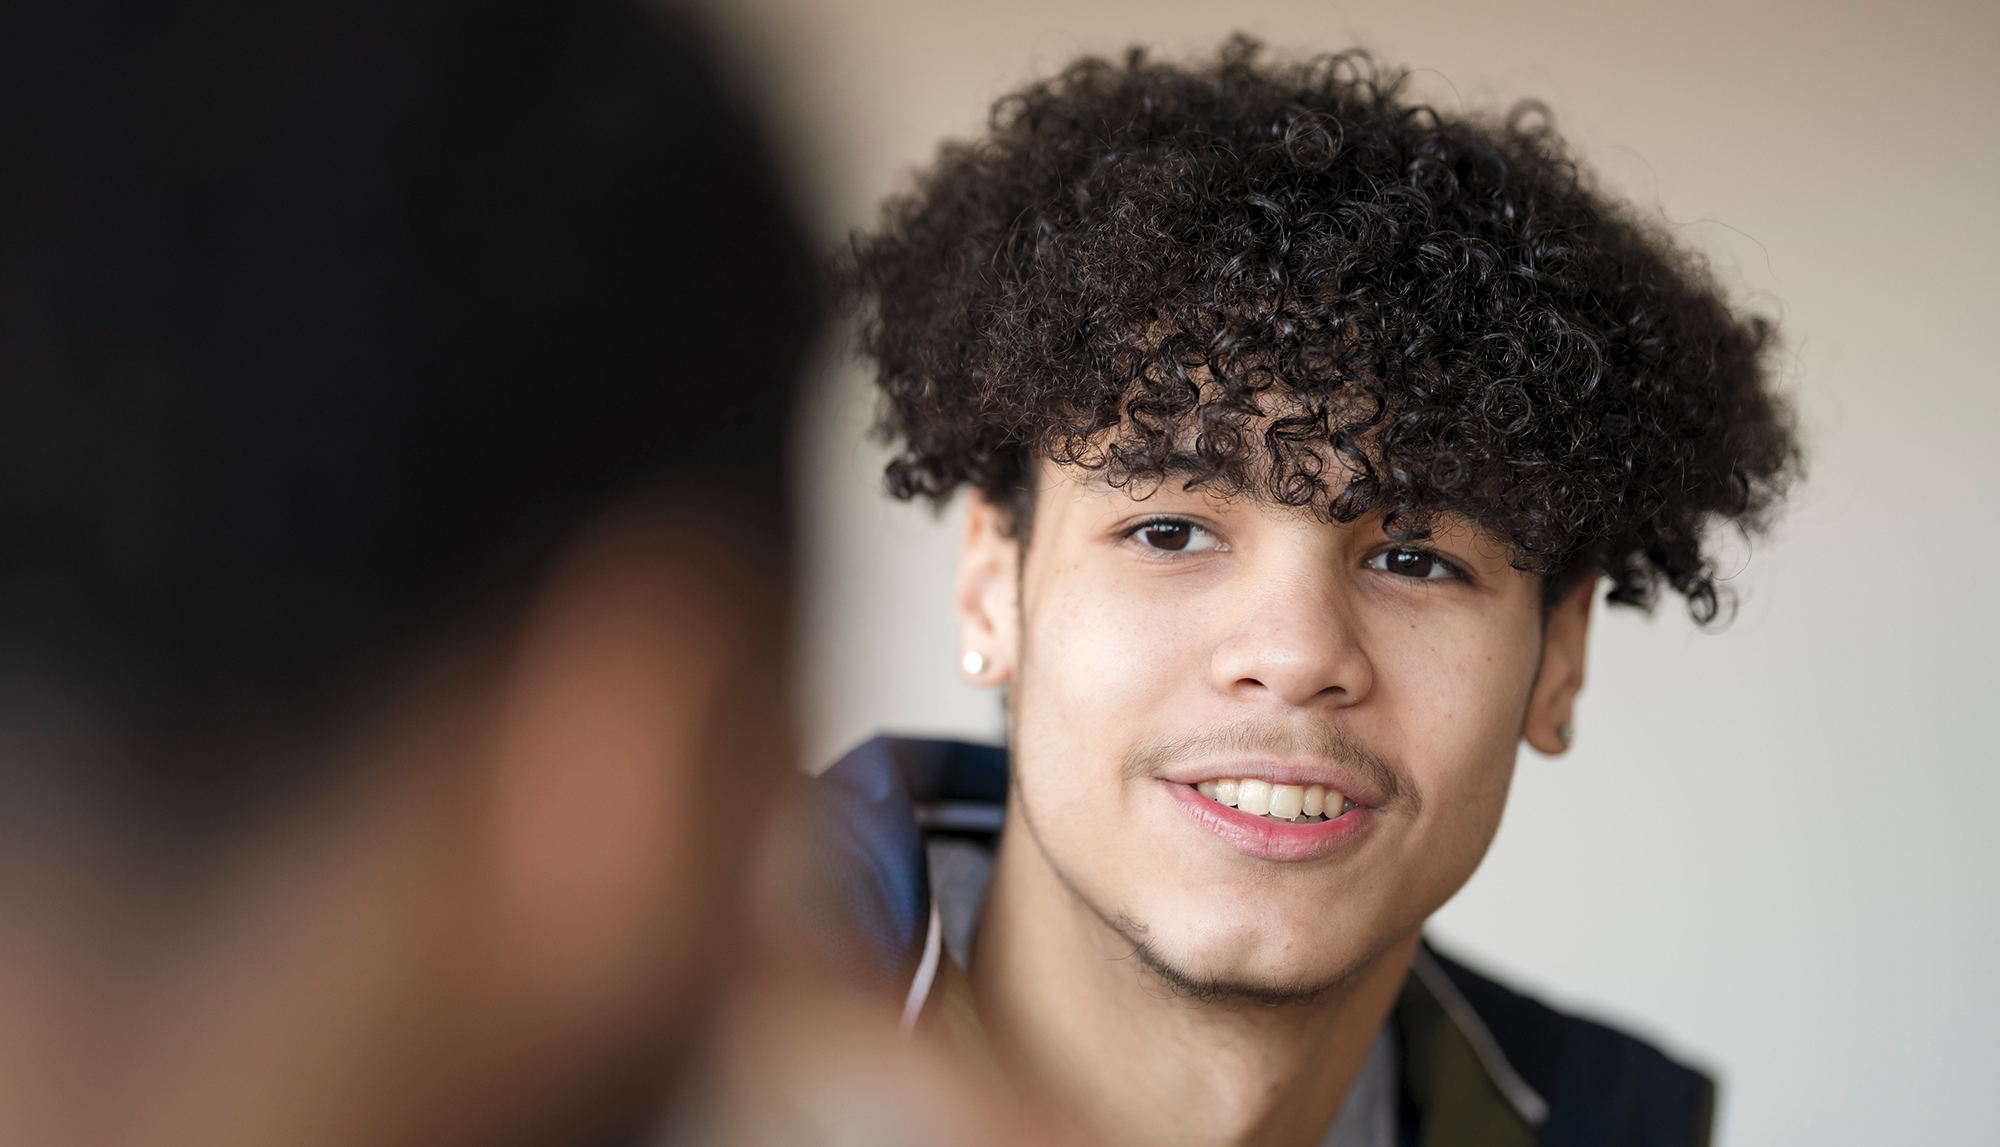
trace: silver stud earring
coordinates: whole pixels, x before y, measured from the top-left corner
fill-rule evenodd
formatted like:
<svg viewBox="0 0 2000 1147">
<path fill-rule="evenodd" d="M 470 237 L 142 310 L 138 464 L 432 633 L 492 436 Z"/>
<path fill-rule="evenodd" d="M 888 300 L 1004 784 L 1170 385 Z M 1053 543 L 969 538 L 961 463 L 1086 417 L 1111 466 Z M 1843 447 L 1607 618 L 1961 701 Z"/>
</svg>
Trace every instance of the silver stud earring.
<svg viewBox="0 0 2000 1147">
<path fill-rule="evenodd" d="M 963 656 L 961 664 L 965 672 L 971 676 L 978 676 L 983 673 L 987 665 L 987 660 L 981 653 L 974 651 L 968 651 Z"/>
<path fill-rule="evenodd" d="M 1558 725 L 1555 730 L 1555 737 L 1565 749 L 1571 744 L 1573 737 L 1573 729 L 1571 724 L 1566 722 Z"/>
</svg>

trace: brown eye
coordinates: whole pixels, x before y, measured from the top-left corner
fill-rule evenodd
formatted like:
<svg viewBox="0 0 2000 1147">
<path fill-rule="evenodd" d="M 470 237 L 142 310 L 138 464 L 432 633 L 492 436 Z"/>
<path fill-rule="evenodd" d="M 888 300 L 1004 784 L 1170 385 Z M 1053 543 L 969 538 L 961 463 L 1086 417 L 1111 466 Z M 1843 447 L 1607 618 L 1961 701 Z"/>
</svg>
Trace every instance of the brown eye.
<svg viewBox="0 0 2000 1147">
<path fill-rule="evenodd" d="M 1455 577 L 1454 571 L 1441 560 L 1422 550 L 1397 548 L 1382 552 L 1369 562 L 1370 567 L 1414 580 L 1434 580 Z"/>
<path fill-rule="evenodd" d="M 1389 559 L 1391 571 L 1404 576 L 1419 578 L 1428 577 L 1434 564 L 1433 560 L 1427 555 L 1415 551 L 1399 550 L 1390 552 Z"/>
<path fill-rule="evenodd" d="M 1168 519 L 1147 522 L 1131 530 L 1126 536 L 1134 538 L 1151 551 L 1162 553 L 1188 553 L 1219 549 L 1219 541 L 1212 532 L 1192 522 Z"/>
</svg>

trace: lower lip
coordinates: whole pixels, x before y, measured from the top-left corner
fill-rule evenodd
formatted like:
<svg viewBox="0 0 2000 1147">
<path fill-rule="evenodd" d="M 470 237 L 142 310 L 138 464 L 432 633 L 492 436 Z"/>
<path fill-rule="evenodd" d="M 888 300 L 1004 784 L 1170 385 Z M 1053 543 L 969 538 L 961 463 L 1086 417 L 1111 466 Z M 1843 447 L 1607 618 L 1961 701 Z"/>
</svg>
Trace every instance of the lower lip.
<svg viewBox="0 0 2000 1147">
<path fill-rule="evenodd" d="M 1292 862 L 1321 858 L 1356 838 L 1371 821 L 1371 810 L 1357 806 L 1328 821 L 1309 823 L 1284 822 L 1250 814 L 1201 796 L 1192 785 L 1165 782 L 1173 797 L 1187 814 L 1238 853 L 1258 859 Z"/>
</svg>

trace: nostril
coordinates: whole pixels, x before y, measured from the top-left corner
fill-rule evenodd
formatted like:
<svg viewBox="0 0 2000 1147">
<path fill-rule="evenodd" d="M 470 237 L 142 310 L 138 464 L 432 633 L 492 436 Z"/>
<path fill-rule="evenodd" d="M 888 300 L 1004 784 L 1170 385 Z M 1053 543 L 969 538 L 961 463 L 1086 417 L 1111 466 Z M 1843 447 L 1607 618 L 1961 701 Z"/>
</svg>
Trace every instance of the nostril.
<svg viewBox="0 0 2000 1147">
<path fill-rule="evenodd" d="M 1242 698 L 1258 695 L 1267 696 L 1289 705 L 1348 704 L 1355 695 L 1346 684 L 1324 684 L 1314 688 L 1314 683 L 1303 679 L 1296 680 L 1281 675 L 1266 677 L 1240 676 L 1228 686 L 1228 692 Z"/>
<path fill-rule="evenodd" d="M 1288 706 L 1321 705 L 1338 707 L 1355 704 L 1370 691 L 1372 671 L 1366 654 L 1345 625 L 1306 625 L 1289 618 L 1288 623 L 1269 628 L 1261 626 L 1228 636 L 1212 650 L 1207 667 L 1210 687 L 1243 700 Z"/>
</svg>

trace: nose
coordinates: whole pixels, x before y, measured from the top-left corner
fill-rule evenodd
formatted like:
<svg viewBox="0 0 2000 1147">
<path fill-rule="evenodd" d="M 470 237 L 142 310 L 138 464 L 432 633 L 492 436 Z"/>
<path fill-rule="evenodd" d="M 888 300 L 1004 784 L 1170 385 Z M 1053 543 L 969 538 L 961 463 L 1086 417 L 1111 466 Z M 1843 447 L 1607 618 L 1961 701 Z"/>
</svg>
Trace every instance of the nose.
<svg viewBox="0 0 2000 1147">
<path fill-rule="evenodd" d="M 1247 700 L 1263 699 L 1289 707 L 1314 706 L 1347 707 L 1362 701 L 1373 687 L 1373 667 L 1359 636 L 1353 613 L 1331 580 L 1306 573 L 1275 579 L 1247 594 L 1230 627 L 1211 654 L 1210 668 L 1213 685 L 1228 695 Z"/>
</svg>

